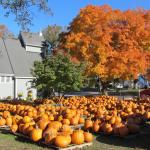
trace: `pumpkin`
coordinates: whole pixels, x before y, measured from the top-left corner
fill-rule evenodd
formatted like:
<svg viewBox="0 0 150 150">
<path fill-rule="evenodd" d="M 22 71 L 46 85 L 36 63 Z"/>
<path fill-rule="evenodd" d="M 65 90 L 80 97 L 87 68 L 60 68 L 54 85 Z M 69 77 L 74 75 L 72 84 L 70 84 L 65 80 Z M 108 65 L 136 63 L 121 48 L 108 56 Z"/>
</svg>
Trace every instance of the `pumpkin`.
<svg viewBox="0 0 150 150">
<path fill-rule="evenodd" d="M 0 117 L 0 126 L 4 126 L 6 124 L 6 120 L 4 118 Z"/>
<path fill-rule="evenodd" d="M 25 133 L 28 135 L 30 135 L 31 131 L 35 128 L 31 125 L 29 126 L 25 129 Z"/>
<path fill-rule="evenodd" d="M 97 133 L 98 131 L 99 133 L 100 127 L 99 122 L 97 121 L 96 120 L 93 124 L 92 130 Z"/>
<path fill-rule="evenodd" d="M 92 134 L 88 132 L 84 132 L 84 141 L 87 142 L 92 142 L 93 140 L 93 135 Z"/>
<path fill-rule="evenodd" d="M 114 116 L 112 117 L 111 118 L 109 121 L 110 124 L 115 124 L 116 119 L 115 118 Z"/>
<path fill-rule="evenodd" d="M 84 135 L 82 130 L 77 130 L 73 131 L 73 132 L 71 136 L 71 140 L 73 144 L 75 144 L 79 145 L 84 143 Z"/>
<path fill-rule="evenodd" d="M 43 133 L 43 137 L 45 138 L 47 134 L 50 134 L 52 136 L 56 136 L 57 134 L 57 129 L 50 127 L 48 127 Z"/>
<path fill-rule="evenodd" d="M 78 125 L 78 122 L 80 120 L 76 117 L 70 119 L 70 124 L 73 125 Z"/>
<path fill-rule="evenodd" d="M 68 119 L 63 119 L 62 122 L 62 124 L 70 125 L 70 120 Z"/>
<path fill-rule="evenodd" d="M 6 120 L 6 118 L 11 116 L 10 112 L 9 111 L 5 111 L 3 112 L 3 116 Z"/>
<path fill-rule="evenodd" d="M 16 124 L 15 124 L 10 127 L 10 128 L 13 133 L 16 133 L 18 129 L 18 125 Z"/>
<path fill-rule="evenodd" d="M 90 120 L 86 120 L 84 125 L 84 129 L 86 130 L 90 130 L 88 129 L 92 128 L 93 124 L 94 123 Z"/>
<path fill-rule="evenodd" d="M 20 131 L 24 134 L 27 134 L 26 129 L 30 126 L 29 123 L 27 123 L 23 125 L 21 130 L 23 131 Z"/>
<path fill-rule="evenodd" d="M 121 123 L 122 120 L 121 117 L 117 116 L 116 115 L 115 122 L 117 124 Z"/>
<path fill-rule="evenodd" d="M 63 125 L 60 131 L 62 132 L 66 132 L 71 134 L 73 132 L 70 126 L 68 125 Z"/>
<path fill-rule="evenodd" d="M 38 121 L 37 124 L 38 127 L 43 130 L 46 128 L 49 122 L 49 121 L 42 119 Z"/>
<path fill-rule="evenodd" d="M 56 136 L 55 141 L 55 146 L 59 147 L 64 148 L 66 147 L 70 144 L 68 138 L 66 136 L 58 135 L 60 136 Z"/>
<path fill-rule="evenodd" d="M 49 123 L 48 122 L 48 127 L 50 127 L 54 128 L 58 130 L 62 127 L 62 123 L 58 121 L 53 121 Z"/>
<path fill-rule="evenodd" d="M 51 128 L 47 129 L 43 134 L 44 139 L 45 137 L 45 143 L 49 144 L 47 143 L 49 143 L 53 144 L 54 142 L 54 140 L 57 135 L 57 130 L 53 128 Z"/>
<path fill-rule="evenodd" d="M 31 122 L 31 118 L 28 116 L 24 116 L 23 121 L 24 123 L 28 123 Z"/>
<path fill-rule="evenodd" d="M 79 123 L 80 124 L 84 124 L 85 123 L 85 119 L 82 117 L 80 117 L 79 120 L 78 124 Z"/>
<path fill-rule="evenodd" d="M 34 128 L 30 133 L 30 137 L 32 141 L 36 142 L 40 140 L 41 138 L 42 140 L 42 129 L 36 128 Z"/>
<path fill-rule="evenodd" d="M 12 124 L 12 118 L 11 117 L 7 117 L 6 120 L 6 124 L 7 126 L 11 126 Z"/>
<path fill-rule="evenodd" d="M 150 119 L 150 111 L 148 111 L 144 113 L 144 118 L 146 119 Z"/>
</svg>

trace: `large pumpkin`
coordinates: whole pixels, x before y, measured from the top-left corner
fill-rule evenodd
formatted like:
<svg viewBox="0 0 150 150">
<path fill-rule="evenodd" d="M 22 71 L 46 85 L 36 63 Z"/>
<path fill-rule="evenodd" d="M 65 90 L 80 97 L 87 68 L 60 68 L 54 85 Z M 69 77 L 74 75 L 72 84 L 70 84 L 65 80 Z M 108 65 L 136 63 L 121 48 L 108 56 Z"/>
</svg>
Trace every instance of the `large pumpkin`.
<svg viewBox="0 0 150 150">
<path fill-rule="evenodd" d="M 31 140 L 33 140 L 35 142 L 40 141 L 38 140 L 42 139 L 42 129 L 36 128 L 35 128 L 31 131 L 30 136 Z"/>
<path fill-rule="evenodd" d="M 85 143 L 84 142 L 84 135 L 82 130 L 77 130 L 73 131 L 73 132 L 71 136 L 71 140 L 73 144 L 77 144 L 77 145 Z"/>
<path fill-rule="evenodd" d="M 43 133 L 43 137 L 45 138 L 45 143 L 50 144 L 50 143 L 53 144 L 56 136 L 57 136 L 57 130 L 53 128 L 50 129 L 50 127 L 48 130 Z"/>
<path fill-rule="evenodd" d="M 69 142 L 68 137 L 61 135 L 57 136 L 56 135 L 55 142 L 55 146 L 63 148 L 67 147 L 70 143 Z"/>
</svg>

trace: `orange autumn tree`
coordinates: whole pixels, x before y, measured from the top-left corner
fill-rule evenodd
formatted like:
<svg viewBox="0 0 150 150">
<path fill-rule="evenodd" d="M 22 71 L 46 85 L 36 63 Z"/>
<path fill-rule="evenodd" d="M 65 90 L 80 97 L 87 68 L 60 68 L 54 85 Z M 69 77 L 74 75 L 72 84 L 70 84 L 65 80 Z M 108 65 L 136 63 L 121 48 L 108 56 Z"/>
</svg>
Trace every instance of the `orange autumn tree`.
<svg viewBox="0 0 150 150">
<path fill-rule="evenodd" d="M 80 10 L 80 12 L 74 19 L 68 28 L 67 32 L 62 34 L 61 39 L 61 48 L 70 53 L 74 57 L 75 57 L 80 61 L 85 61 L 88 63 L 87 68 L 87 75 L 91 76 L 95 75 L 100 77 L 103 81 L 107 81 L 118 78 L 123 79 L 127 79 L 131 77 L 137 78 L 138 73 L 145 73 L 146 69 L 150 67 L 150 11 L 141 9 L 123 11 L 119 10 L 114 10 L 109 6 L 106 5 L 102 6 L 96 6 L 90 5 Z"/>
</svg>

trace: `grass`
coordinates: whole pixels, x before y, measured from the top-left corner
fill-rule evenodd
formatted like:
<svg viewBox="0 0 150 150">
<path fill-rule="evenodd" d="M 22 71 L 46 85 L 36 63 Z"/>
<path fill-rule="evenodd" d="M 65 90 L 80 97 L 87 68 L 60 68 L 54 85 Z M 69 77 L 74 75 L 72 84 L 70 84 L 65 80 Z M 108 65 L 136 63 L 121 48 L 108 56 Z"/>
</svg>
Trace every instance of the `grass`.
<svg viewBox="0 0 150 150">
<path fill-rule="evenodd" d="M 135 137 L 130 139 L 126 139 L 109 136 L 102 136 L 96 137 L 95 135 L 95 139 L 92 146 L 84 148 L 84 150 L 136 150 L 150 150 L 150 134 L 148 135 L 140 135 L 139 137 Z M 20 138 L 16 136 L 6 133 L 1 132 L 0 135 L 0 150 L 51 150 L 51 149 L 39 144 L 39 145 L 32 142 L 26 139 Z"/>
</svg>

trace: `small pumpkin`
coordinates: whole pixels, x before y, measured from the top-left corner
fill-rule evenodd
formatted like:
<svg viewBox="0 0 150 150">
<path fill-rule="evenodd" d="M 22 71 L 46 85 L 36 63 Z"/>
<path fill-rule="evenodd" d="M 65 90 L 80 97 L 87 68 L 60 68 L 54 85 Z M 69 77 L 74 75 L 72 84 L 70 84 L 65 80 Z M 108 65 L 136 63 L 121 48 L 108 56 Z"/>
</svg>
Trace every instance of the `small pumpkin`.
<svg viewBox="0 0 150 150">
<path fill-rule="evenodd" d="M 0 117 L 0 126 L 4 126 L 6 124 L 6 120 L 4 118 Z"/>
<path fill-rule="evenodd" d="M 85 130 L 90 130 L 88 129 L 92 128 L 93 124 L 93 122 L 89 119 L 88 118 L 85 122 L 84 127 Z"/>
<path fill-rule="evenodd" d="M 84 141 L 87 142 L 92 142 L 93 140 L 93 135 L 92 134 L 88 132 L 84 132 Z"/>
<path fill-rule="evenodd" d="M 63 119 L 62 122 L 62 124 L 70 125 L 70 120 L 68 119 Z"/>
<path fill-rule="evenodd" d="M 18 125 L 16 124 L 15 124 L 10 127 L 10 128 L 13 133 L 16 133 L 18 129 Z"/>
<path fill-rule="evenodd" d="M 97 121 L 96 120 L 93 124 L 92 130 L 97 133 L 98 131 L 99 133 L 100 127 L 99 122 Z"/>
</svg>

